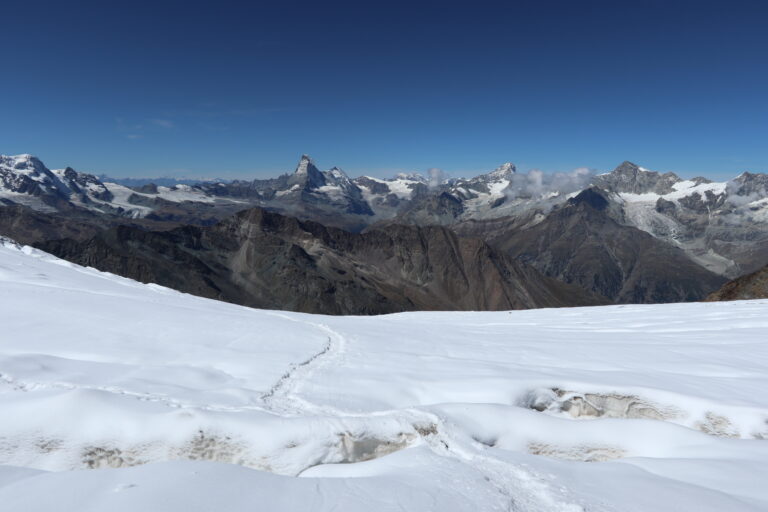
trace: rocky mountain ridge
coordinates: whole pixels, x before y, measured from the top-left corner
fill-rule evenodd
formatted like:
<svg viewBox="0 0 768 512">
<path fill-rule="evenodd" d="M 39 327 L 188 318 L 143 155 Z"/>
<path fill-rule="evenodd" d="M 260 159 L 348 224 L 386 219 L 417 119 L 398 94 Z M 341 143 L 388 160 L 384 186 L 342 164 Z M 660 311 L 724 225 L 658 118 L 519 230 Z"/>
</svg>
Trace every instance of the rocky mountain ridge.
<svg viewBox="0 0 768 512">
<path fill-rule="evenodd" d="M 126 225 L 139 230 L 164 231 L 183 225 L 212 226 L 254 206 L 304 221 L 316 221 L 329 228 L 366 233 L 401 229 L 403 225 L 418 227 L 446 227 L 463 237 L 482 239 L 503 256 L 530 264 L 546 275 L 580 287 L 610 302 L 661 302 L 699 300 L 718 288 L 725 280 L 757 270 L 768 262 L 768 175 L 746 172 L 727 182 L 714 182 L 705 178 L 683 179 L 673 173 L 657 173 L 625 161 L 610 173 L 593 175 L 581 170 L 579 174 L 548 178 L 537 172 L 521 173 L 510 162 L 475 178 L 432 179 L 416 174 L 402 174 L 390 179 L 362 177 L 352 179 L 337 166 L 322 172 L 309 156 L 303 155 L 294 171 L 272 179 L 164 187 L 148 184 L 131 188 L 113 183 L 102 183 L 97 177 L 70 169 L 50 170 L 30 154 L 0 159 L 0 222 L 0 232 L 30 244 L 69 237 L 78 243 L 92 239 L 103 229 Z"/>
<path fill-rule="evenodd" d="M 592 185 L 609 193 L 614 221 L 638 228 L 671 245 L 682 248 L 690 258 L 713 272 L 731 277 L 758 269 L 768 258 L 768 175 L 746 172 L 727 182 L 713 182 L 705 178 L 683 179 L 673 173 L 657 173 L 625 161 L 611 172 L 590 177 L 574 191 L 560 185 L 530 187 L 534 175 L 522 176 L 510 162 L 486 174 L 468 179 L 430 180 L 418 174 L 400 175 L 390 180 L 363 176 L 352 180 L 338 166 L 322 172 L 307 155 L 303 155 L 294 171 L 275 178 L 191 185 L 126 187 L 115 183 L 103 183 L 95 176 L 70 169 L 48 170 L 39 159 L 26 154 L 14 157 L 0 157 L 0 201 L 6 204 L 21 204 L 43 212 L 86 210 L 114 216 L 207 225 L 219 221 L 236 212 L 255 206 L 356 232 L 380 224 L 447 225 L 462 231 L 462 223 L 502 220 L 516 226 L 530 226 L 542 220 L 555 207 Z"/>
<path fill-rule="evenodd" d="M 768 264 L 766 266 L 752 273 L 730 281 L 725 284 L 718 290 L 710 294 L 705 300 L 712 302 L 717 301 L 744 300 L 763 299 L 768 297 Z"/>
<path fill-rule="evenodd" d="M 386 229 L 357 234 L 255 208 L 240 213 L 214 226 L 207 227 L 187 226 L 164 232 L 149 231 L 123 226 L 104 231 L 85 241 L 61 240 L 37 244 L 41 249 L 74 262 L 145 282 L 152 282 L 194 294 L 254 307 L 331 314 L 376 314 L 415 310 L 499 310 L 606 303 L 601 297 L 542 275 L 533 268 L 505 256 L 478 239 L 460 238 L 445 227 L 390 226 Z"/>
</svg>

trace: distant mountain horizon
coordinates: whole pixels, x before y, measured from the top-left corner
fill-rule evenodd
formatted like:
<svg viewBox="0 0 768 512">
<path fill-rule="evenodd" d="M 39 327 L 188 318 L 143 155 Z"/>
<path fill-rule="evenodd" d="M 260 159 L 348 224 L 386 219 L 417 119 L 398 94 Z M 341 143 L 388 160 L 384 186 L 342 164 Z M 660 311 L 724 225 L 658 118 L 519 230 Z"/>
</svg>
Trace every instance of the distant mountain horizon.
<svg viewBox="0 0 768 512">
<path fill-rule="evenodd" d="M 213 182 L 228 183 L 233 179 L 217 178 L 178 178 L 169 176 L 151 177 L 116 177 L 103 173 L 96 175 L 102 182 L 116 183 L 128 187 L 139 187 L 151 184 L 170 187 L 177 185 L 194 185 Z"/>
<path fill-rule="evenodd" d="M 389 226 L 443 226 L 464 237 L 480 238 L 510 257 L 522 259 L 546 275 L 570 284 L 574 282 L 613 301 L 663 302 L 701 299 L 725 281 L 762 268 L 768 260 L 768 175 L 744 172 L 730 181 L 716 182 L 703 177 L 684 179 L 672 172 L 659 173 L 625 160 L 611 172 L 598 174 L 586 168 L 567 173 L 520 172 L 510 161 L 472 178 L 448 178 L 437 170 L 426 176 L 416 173 L 398 175 L 389 179 L 350 176 L 337 166 L 322 171 L 308 155 L 302 155 L 293 172 L 265 179 L 185 183 L 176 177 L 169 181 L 134 181 L 128 186 L 68 168 L 48 169 L 39 158 L 26 154 L 0 158 L 0 203 L 7 207 L 0 223 L 6 234 L 30 244 L 60 238 L 89 239 L 105 228 L 122 225 L 162 231 L 184 225 L 208 227 L 254 207 L 354 233 L 385 229 Z M 589 211 L 574 207 L 575 201 L 593 206 Z M 670 264 L 677 272 L 667 275 Z M 678 283 L 661 286 L 663 280 Z"/>
</svg>

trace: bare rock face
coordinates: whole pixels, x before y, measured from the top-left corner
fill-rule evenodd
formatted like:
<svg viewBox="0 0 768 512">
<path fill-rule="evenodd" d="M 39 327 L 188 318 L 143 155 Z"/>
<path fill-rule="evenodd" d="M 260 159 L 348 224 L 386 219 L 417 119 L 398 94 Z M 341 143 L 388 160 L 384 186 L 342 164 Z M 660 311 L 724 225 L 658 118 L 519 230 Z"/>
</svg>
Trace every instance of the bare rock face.
<svg viewBox="0 0 768 512">
<path fill-rule="evenodd" d="M 544 276 L 530 266 L 516 262 L 496 251 L 481 240 L 461 238 L 443 227 L 392 226 L 362 234 L 355 234 L 255 208 L 242 212 L 212 227 L 187 226 L 164 232 L 155 232 L 122 226 L 105 231 L 86 241 L 65 240 L 40 243 L 40 248 L 71 261 L 146 282 L 153 282 L 189 293 L 251 306 L 330 314 L 374 314 L 413 310 L 501 310 L 556 306 L 597 304 L 605 302 L 593 294 Z"/>
<path fill-rule="evenodd" d="M 534 266 L 546 275 L 575 284 L 599 294 L 616 303 L 650 303 L 692 301 L 700 300 L 726 280 L 694 263 L 683 252 L 634 227 L 619 224 L 609 214 L 609 203 L 604 192 L 597 188 L 589 188 L 548 215 L 545 219 L 531 227 L 499 234 L 489 242 L 499 250 Z"/>
<path fill-rule="evenodd" d="M 761 269 L 745 276 L 740 277 L 726 283 L 718 290 L 709 295 L 705 301 L 719 301 L 742 300 L 768 298 L 768 265 Z"/>
<path fill-rule="evenodd" d="M 612 192 L 626 192 L 640 194 L 651 192 L 659 194 L 665 194 L 671 192 L 674 184 L 682 181 L 678 176 L 671 172 L 662 174 L 654 171 L 648 171 L 629 161 L 625 161 L 616 168 L 613 172 L 595 177 L 594 184 Z"/>
<path fill-rule="evenodd" d="M 91 238 L 109 225 L 94 214 L 89 215 L 86 213 L 78 217 L 69 216 L 61 214 L 57 215 L 49 215 L 21 205 L 11 205 L 9 206 L 0 206 L 0 235 L 6 235 L 20 243 L 29 245 L 45 240 L 58 239 L 64 237 L 79 240 Z"/>
</svg>

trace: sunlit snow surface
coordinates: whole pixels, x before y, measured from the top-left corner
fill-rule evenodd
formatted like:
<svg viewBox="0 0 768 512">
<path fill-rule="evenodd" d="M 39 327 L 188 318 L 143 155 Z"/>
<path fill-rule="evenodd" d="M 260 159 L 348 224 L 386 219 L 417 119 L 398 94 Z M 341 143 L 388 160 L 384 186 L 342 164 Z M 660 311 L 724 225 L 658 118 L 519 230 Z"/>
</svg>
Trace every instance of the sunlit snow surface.
<svg viewBox="0 0 768 512">
<path fill-rule="evenodd" d="M 198 298 L 78 267 L 36 251 L 0 242 L 0 493 L 0 510 L 49 511 L 357 510 L 700 511 L 768 510 L 768 301 L 563 309 L 492 313 L 413 313 L 374 317 L 330 317 L 255 310 Z"/>
</svg>

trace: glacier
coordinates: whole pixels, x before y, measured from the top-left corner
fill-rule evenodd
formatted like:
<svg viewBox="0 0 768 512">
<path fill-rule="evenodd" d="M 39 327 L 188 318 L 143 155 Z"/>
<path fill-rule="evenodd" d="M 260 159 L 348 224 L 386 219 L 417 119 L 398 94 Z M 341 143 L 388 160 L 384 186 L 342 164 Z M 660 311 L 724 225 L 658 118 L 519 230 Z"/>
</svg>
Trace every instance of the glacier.
<svg viewBox="0 0 768 512">
<path fill-rule="evenodd" d="M 243 510 L 393 511 L 397 510 L 628 511 L 768 511 L 768 301 L 616 306 L 499 312 L 423 312 L 367 317 L 334 317 L 252 309 L 188 295 L 81 267 L 5 239 L 0 249 L 0 510 L 28 511 Z"/>
</svg>

